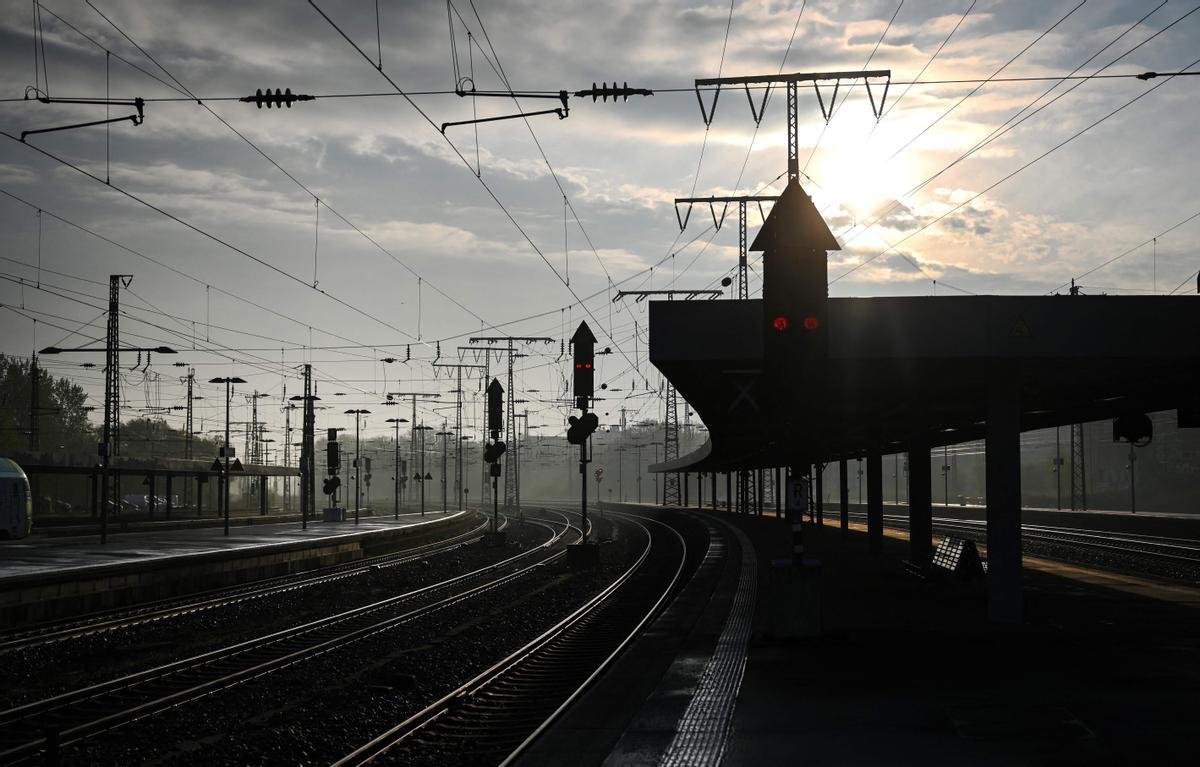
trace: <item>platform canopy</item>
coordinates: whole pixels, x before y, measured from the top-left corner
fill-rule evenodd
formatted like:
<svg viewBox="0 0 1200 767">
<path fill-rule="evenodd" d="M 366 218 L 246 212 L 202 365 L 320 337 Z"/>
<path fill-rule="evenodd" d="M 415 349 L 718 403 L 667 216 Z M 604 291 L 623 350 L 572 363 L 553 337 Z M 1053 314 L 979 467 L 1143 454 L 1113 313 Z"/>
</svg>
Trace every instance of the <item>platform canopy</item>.
<svg viewBox="0 0 1200 767">
<path fill-rule="evenodd" d="M 792 183 L 754 241 L 764 252 L 764 299 L 692 302 L 653 302 L 650 307 L 649 359 L 676 387 L 709 429 L 710 442 L 691 454 L 651 467 L 654 471 L 710 471 L 805 464 L 861 455 L 871 449 L 898 450 L 916 437 L 934 446 L 982 437 L 990 383 L 1002 376 L 1019 387 L 1022 430 L 1179 408 L 1183 425 L 1194 425 L 1200 405 L 1200 298 L 1193 296 L 983 296 L 827 298 L 826 252 L 837 245 L 798 184 Z"/>
</svg>

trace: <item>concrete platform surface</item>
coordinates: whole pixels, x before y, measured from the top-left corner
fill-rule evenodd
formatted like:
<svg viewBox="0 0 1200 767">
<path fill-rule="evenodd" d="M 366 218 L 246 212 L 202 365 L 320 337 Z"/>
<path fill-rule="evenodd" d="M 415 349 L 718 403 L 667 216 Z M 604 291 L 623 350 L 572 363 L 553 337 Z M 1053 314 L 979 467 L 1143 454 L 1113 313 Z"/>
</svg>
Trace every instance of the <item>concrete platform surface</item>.
<svg viewBox="0 0 1200 767">
<path fill-rule="evenodd" d="M 900 560 L 908 553 L 903 534 L 888 534 L 880 557 L 869 554 L 865 532 L 852 529 L 846 537 L 829 525 L 806 527 L 806 552 L 822 561 L 822 632 L 809 639 L 775 640 L 763 635 L 764 615 L 755 616 L 759 631 L 748 647 L 746 668 L 723 765 L 1101 765 L 1194 763 L 1194 709 L 1200 698 L 1200 589 L 1027 558 L 1024 576 L 1027 616 L 1024 625 L 1003 628 L 988 623 L 983 584 L 925 583 L 905 576 Z M 789 530 L 781 520 L 721 515 L 744 529 L 754 542 L 760 564 L 788 554 Z"/>
<path fill-rule="evenodd" d="M 398 521 L 389 516 L 363 517 L 358 525 L 351 521 L 336 523 L 312 522 L 303 530 L 299 522 L 292 522 L 231 528 L 229 537 L 224 535 L 222 527 L 111 534 L 106 544 L 101 545 L 97 537 L 77 539 L 31 538 L 0 542 L 0 586 L 6 580 L 86 568 L 149 562 L 216 552 L 231 552 L 253 548 L 286 544 L 326 542 L 345 537 L 445 520 L 457 516 L 457 512 L 439 512 L 401 514 Z"/>
</svg>

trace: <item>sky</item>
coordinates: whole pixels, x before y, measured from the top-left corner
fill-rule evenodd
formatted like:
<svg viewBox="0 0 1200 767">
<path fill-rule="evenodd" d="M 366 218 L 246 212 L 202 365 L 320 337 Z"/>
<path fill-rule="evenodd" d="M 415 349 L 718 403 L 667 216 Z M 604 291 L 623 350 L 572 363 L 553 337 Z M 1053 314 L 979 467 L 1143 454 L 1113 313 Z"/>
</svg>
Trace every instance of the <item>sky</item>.
<svg viewBox="0 0 1200 767">
<path fill-rule="evenodd" d="M 346 409 L 367 408 L 364 435 L 390 434 L 397 409 L 382 406 L 389 391 L 441 392 L 442 399 L 420 404 L 419 421 L 453 420 L 453 371 L 430 362 L 483 364 L 481 353 L 459 350 L 473 336 L 545 336 L 553 341 L 520 344 L 515 387 L 532 424 L 553 435 L 565 430 L 563 340 L 585 319 L 610 352 L 597 366 L 608 390 L 602 422 L 661 418 L 660 377 L 646 359 L 647 304 L 614 297 L 620 289 L 716 288 L 737 266 L 737 217 L 732 207 L 718 230 L 707 206 L 696 206 L 681 233 L 673 200 L 678 196 L 778 193 L 786 166 L 785 102 L 772 90 L 757 126 L 743 91 L 726 88 L 707 127 L 692 87 L 695 78 L 888 68 L 892 82 L 879 120 L 863 88 L 844 80 L 828 122 L 811 87 L 799 90 L 798 135 L 802 182 L 843 247 L 829 256 L 831 296 L 1047 294 L 1077 278 L 1085 292 L 1150 294 L 1195 290 L 1200 158 L 1196 77 L 1060 79 L 1064 76 L 1196 70 L 1200 49 L 1200 10 L 1191 2 L 940 0 L 833 2 L 536 2 L 532 0 L 380 0 L 289 2 L 2 0 L 0 19 L 0 353 L 24 356 L 35 348 L 102 346 L 109 274 L 133 275 L 121 293 L 123 346 L 172 346 L 176 355 L 122 355 L 124 418 L 151 414 L 182 425 L 183 377 L 196 370 L 196 430 L 217 429 L 225 413 L 213 376 L 241 376 L 232 420 L 247 420 L 247 394 L 266 393 L 258 404 L 274 434 L 282 428 L 283 395 L 298 393 L 297 365 L 312 363 L 322 401 L 318 427 L 354 425 Z M 617 103 L 570 98 L 569 113 L 438 129 L 444 123 L 558 107 L 557 100 L 456 96 L 453 90 L 571 92 L 614 80 L 656 92 Z M 53 374 L 76 379 L 102 405 L 101 356 L 79 353 L 42 358 Z M 47 91 L 52 99 L 146 99 L 144 120 L 18 137 L 26 131 L 133 114 L 132 107 L 37 102 Z M 319 96 L 278 111 L 236 101 L 261 87 Z M 478 413 L 478 370 L 470 368 L 464 385 L 467 423 Z M 750 295 L 762 288 L 752 259 Z M 762 219 L 750 208 L 750 237 Z"/>
</svg>

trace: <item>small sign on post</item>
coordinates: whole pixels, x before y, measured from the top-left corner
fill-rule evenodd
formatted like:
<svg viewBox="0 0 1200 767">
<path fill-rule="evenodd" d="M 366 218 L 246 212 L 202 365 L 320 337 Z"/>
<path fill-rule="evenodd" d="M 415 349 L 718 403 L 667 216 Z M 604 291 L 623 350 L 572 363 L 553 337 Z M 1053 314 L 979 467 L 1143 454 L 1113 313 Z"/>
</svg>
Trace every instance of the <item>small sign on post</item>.
<svg viewBox="0 0 1200 767">
<path fill-rule="evenodd" d="M 802 563 L 804 556 L 803 529 L 803 515 L 809 501 L 809 490 L 807 478 L 798 476 L 788 478 L 786 485 L 786 517 L 791 527 L 792 539 L 793 561 L 797 566 Z"/>
</svg>

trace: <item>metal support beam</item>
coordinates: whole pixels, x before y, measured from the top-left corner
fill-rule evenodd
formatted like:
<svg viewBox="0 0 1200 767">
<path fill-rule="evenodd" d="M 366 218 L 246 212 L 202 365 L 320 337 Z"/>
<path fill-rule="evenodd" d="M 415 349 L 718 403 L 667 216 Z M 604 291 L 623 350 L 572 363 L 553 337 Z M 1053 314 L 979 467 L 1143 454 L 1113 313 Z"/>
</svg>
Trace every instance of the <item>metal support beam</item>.
<svg viewBox="0 0 1200 767">
<path fill-rule="evenodd" d="M 883 534 L 882 509 L 882 454 L 878 448 L 872 448 L 867 456 L 867 520 L 869 545 L 873 554 L 882 552 Z"/>
<path fill-rule="evenodd" d="M 1086 477 L 1086 466 L 1084 440 L 1084 430 L 1082 422 L 1070 425 L 1071 447 L 1071 471 L 1070 482 L 1071 510 L 1087 510 Z"/>
<path fill-rule="evenodd" d="M 844 539 L 848 533 L 849 517 L 849 501 L 848 468 L 847 460 L 843 458 L 839 462 L 839 493 L 840 515 L 840 529 Z"/>
<path fill-rule="evenodd" d="M 823 510 L 823 484 L 824 464 L 817 464 L 814 471 L 815 477 L 815 486 L 814 495 L 818 530 L 823 524 L 824 519 Z"/>
<path fill-rule="evenodd" d="M 673 385 L 668 380 L 665 385 L 664 451 L 664 463 L 679 458 L 679 434 L 677 394 Z M 678 472 L 669 472 L 664 475 L 663 506 L 682 506 L 682 497 Z"/>
<path fill-rule="evenodd" d="M 789 182 L 799 180 L 798 143 L 798 82 L 789 80 L 786 84 L 787 126 L 787 170 Z"/>
<path fill-rule="evenodd" d="M 1020 391 L 1016 382 L 1002 370 L 996 370 L 989 385 L 986 433 L 986 492 L 989 618 L 994 622 L 1017 623 L 1023 621 L 1022 566 L 1021 548 Z"/>
<path fill-rule="evenodd" d="M 909 442 L 907 457 L 909 469 L 908 478 L 910 545 L 909 557 L 913 563 L 923 567 L 930 563 L 932 556 L 932 498 L 931 457 L 928 439 L 924 434 L 912 436 Z"/>
</svg>

